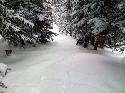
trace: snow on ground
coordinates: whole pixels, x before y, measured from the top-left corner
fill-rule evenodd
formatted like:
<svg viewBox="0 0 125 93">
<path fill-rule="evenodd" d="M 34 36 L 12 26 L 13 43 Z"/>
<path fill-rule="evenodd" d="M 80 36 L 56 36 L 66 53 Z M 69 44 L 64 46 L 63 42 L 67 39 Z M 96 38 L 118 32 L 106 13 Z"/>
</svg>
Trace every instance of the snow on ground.
<svg viewBox="0 0 125 93">
<path fill-rule="evenodd" d="M 7 65 L 3 64 L 5 63 L 0 63 L 0 79 L 6 76 L 7 68 L 8 68 Z"/>
<path fill-rule="evenodd" d="M 46 45 L 41 45 L 41 47 L 24 49 L 23 48 L 17 49 L 15 49 L 12 56 L 7 57 L 1 54 L 0 62 L 3 62 L 7 64 L 12 70 L 7 76 L 4 80 L 6 85 L 8 86 L 8 88 L 5 93 L 124 93 L 125 91 L 125 64 L 121 62 L 117 62 L 116 58 L 108 56 L 106 56 L 106 52 L 102 51 L 96 51 L 92 50 L 90 51 L 83 48 L 75 45 L 76 41 L 70 37 L 64 35 L 60 35 L 55 38 L 55 41 Z M 54 30 L 52 31 L 56 31 L 58 30 Z"/>
</svg>

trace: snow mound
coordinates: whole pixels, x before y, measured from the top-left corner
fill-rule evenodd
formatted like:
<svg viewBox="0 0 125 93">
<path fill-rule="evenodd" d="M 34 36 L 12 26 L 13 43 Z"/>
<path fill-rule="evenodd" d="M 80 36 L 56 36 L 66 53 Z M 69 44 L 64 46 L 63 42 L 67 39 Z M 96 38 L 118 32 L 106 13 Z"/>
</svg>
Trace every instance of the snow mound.
<svg viewBox="0 0 125 93">
<path fill-rule="evenodd" d="M 0 76 L 1 78 L 6 76 L 7 70 L 8 70 L 8 66 L 3 63 L 0 63 Z"/>
</svg>

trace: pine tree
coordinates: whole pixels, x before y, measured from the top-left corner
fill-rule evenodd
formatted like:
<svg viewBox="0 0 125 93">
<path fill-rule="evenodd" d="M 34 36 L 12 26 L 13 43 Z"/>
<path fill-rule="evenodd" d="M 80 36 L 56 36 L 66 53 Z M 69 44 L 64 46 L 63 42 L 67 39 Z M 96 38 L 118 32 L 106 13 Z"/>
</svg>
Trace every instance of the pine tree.
<svg viewBox="0 0 125 93">
<path fill-rule="evenodd" d="M 54 17 L 57 19 L 54 19 L 56 24 L 59 26 L 60 30 L 59 29 L 60 32 L 65 34 L 68 35 L 68 33 L 71 37 L 72 35 L 72 33 L 70 25 L 71 21 L 71 15 L 70 17 L 71 11 L 71 3 L 70 5 L 71 1 L 72 0 L 65 0 L 61 1 L 63 0 L 57 0 L 59 1 L 55 2 L 55 6 L 53 12 L 54 10 Z"/>
<path fill-rule="evenodd" d="M 32 44 L 34 47 L 36 43 L 44 43 L 50 40 L 51 40 L 53 35 L 58 35 L 48 30 L 53 27 L 50 25 L 52 24 L 51 11 L 47 10 L 49 11 L 45 10 L 49 8 L 45 7 L 44 8 L 44 4 L 36 2 L 34 1 L 36 0 L 24 0 L 26 1 L 20 0 L 15 0 L 11 1 L 9 0 L 5 0 L 5 1 L 0 3 L 2 8 L 1 9 L 1 20 L 0 33 L 8 42 L 10 44 L 17 46 L 22 46 L 22 47 L 26 45 L 27 44 Z M 35 28 L 39 27 L 38 28 L 38 29 Z M 42 37 L 43 36 L 45 37 Z"/>
<path fill-rule="evenodd" d="M 105 46 L 112 48 L 119 48 L 120 50 L 124 50 L 124 46 L 123 48 L 125 38 L 124 33 L 124 25 L 125 9 L 124 4 L 125 6 L 124 0 L 87 0 L 79 0 L 77 1 L 72 1 L 72 5 L 74 3 L 76 4 L 72 6 L 72 11 L 71 18 L 72 16 L 71 26 L 73 37 L 74 37 L 79 40 L 78 41 L 77 44 L 80 42 L 81 45 L 85 45 L 86 48 L 86 42 L 88 47 L 89 42 L 91 42 L 93 46 L 94 44 L 94 49 L 96 49 L 100 46 L 102 48 Z M 93 38 L 94 40 L 91 39 Z M 90 38 L 87 38 L 88 37 Z"/>
<path fill-rule="evenodd" d="M 124 35 L 123 28 L 124 28 L 123 24 L 124 16 L 123 14 L 125 13 L 125 8 L 123 7 L 119 8 L 119 5 L 123 3 L 122 0 L 107 0 L 109 1 L 101 0 L 95 0 L 91 2 L 93 6 L 92 5 L 91 11 L 92 19 L 89 20 L 93 21 L 94 24 L 95 25 L 91 27 L 95 29 L 93 31 L 97 34 L 96 37 L 97 37 L 96 39 L 99 44 L 104 42 L 103 47 L 105 43 L 106 46 L 108 46 L 112 48 L 117 48 L 117 47 L 121 49 L 121 46 L 122 48 L 124 44 L 120 44 L 123 43 L 124 43 L 125 38 Z M 97 49 L 98 44 L 97 44 L 95 49 Z M 103 36 L 103 40 L 102 38 Z M 94 11 L 95 10 L 97 11 Z"/>
</svg>

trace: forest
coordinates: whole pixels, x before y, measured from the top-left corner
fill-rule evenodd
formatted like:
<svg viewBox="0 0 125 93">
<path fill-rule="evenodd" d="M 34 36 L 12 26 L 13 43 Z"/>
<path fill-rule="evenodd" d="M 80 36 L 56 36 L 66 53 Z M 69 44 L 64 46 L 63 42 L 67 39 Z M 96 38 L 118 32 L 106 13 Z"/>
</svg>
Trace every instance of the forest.
<svg viewBox="0 0 125 93">
<path fill-rule="evenodd" d="M 125 52 L 124 54 L 125 48 L 125 0 L 0 0 L 0 93 L 84 93 L 125 93 L 122 91 L 125 91 L 123 87 L 124 85 L 125 79 L 123 79 L 125 76 Z M 43 89 L 39 88 L 43 85 Z M 101 76 L 103 80 L 99 79 Z M 58 85 L 59 81 L 61 85 Z M 84 83 L 88 83 L 85 86 Z M 61 89 L 57 87 L 60 86 Z M 31 84 L 28 83 L 31 82 Z"/>
<path fill-rule="evenodd" d="M 125 37 L 124 34 L 125 30 L 124 25 L 125 27 L 124 19 L 125 15 L 124 14 L 125 11 L 124 0 L 108 0 L 110 1 L 102 0 L 67 0 L 63 1 L 59 0 L 55 1 L 47 0 L 49 1 L 36 0 L 38 1 L 32 0 L 12 0 L 14 1 L 6 0 L 1 0 L 0 3 L 0 13 L 1 11 L 0 20 L 0 24 L 1 22 L 0 29 L 0 33 L 3 38 L 7 40 L 7 41 L 10 45 L 19 46 L 24 46 L 27 44 L 32 44 L 34 47 L 36 43 L 45 43 L 48 41 L 53 40 L 52 37 L 57 35 L 56 33 L 52 33 L 52 32 L 48 30 L 52 28 L 52 23 L 55 22 L 59 27 L 61 32 L 65 34 L 68 34 L 74 38 L 78 40 L 76 44 L 81 45 L 86 48 L 88 46 L 89 40 L 93 46 L 94 44 L 94 49 L 97 50 L 97 47 L 103 48 L 104 46 L 107 47 L 117 50 L 122 51 L 124 51 L 124 41 Z"/>
</svg>

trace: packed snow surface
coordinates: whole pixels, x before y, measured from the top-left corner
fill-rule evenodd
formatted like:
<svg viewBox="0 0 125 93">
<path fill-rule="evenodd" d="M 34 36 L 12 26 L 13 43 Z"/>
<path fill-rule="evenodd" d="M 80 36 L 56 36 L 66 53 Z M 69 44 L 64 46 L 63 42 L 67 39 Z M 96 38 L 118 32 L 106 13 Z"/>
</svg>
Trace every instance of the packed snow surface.
<svg viewBox="0 0 125 93">
<path fill-rule="evenodd" d="M 116 58 L 108 55 L 111 54 L 105 51 L 99 50 L 97 51 L 84 49 L 83 47 L 77 46 L 75 45 L 76 41 L 70 37 L 69 36 L 61 35 L 61 34 L 55 38 L 54 42 L 52 42 L 48 44 L 33 48 L 15 48 L 13 49 L 13 53 L 11 56 L 7 57 L 2 54 L 1 54 L 0 58 L 2 63 L 3 62 L 9 66 L 12 70 L 4 79 L 5 83 L 8 87 L 8 88 L 5 93 L 125 93 L 125 64 L 122 62 L 118 62 Z M 57 32 L 59 28 L 55 27 L 56 28 L 52 30 L 56 32 Z"/>
</svg>

